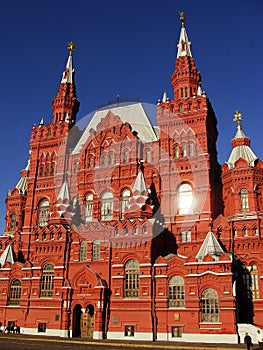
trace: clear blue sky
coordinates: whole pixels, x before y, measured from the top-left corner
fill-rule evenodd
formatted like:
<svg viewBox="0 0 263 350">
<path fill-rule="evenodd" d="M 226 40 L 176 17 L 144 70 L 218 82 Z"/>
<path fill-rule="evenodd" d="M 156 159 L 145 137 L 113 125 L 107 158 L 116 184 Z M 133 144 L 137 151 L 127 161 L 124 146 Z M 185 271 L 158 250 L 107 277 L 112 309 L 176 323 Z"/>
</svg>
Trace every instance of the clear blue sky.
<svg viewBox="0 0 263 350">
<path fill-rule="evenodd" d="M 263 0 L 257 0 L 130 0 L 99 0 L 95 1 L 79 0 L 72 1 L 52 0 L 39 1 L 31 0 L 0 1 L 1 75 L 0 95 L 1 101 L 1 135 L 0 140 L 1 152 L 0 159 L 1 169 L 0 194 L 0 233 L 4 230 L 5 200 L 8 189 L 13 189 L 20 177 L 20 172 L 27 164 L 31 127 L 44 116 L 46 124 L 51 121 L 51 102 L 56 93 L 68 55 L 67 42 L 72 41 L 77 45 L 74 54 L 75 78 L 77 89 L 77 94 L 81 104 L 78 119 L 93 111 L 97 105 L 106 103 L 118 95 L 132 98 L 140 95 L 141 101 L 155 104 L 165 89 L 172 98 L 170 76 L 174 68 L 177 46 L 180 28 L 179 11 L 185 11 L 187 32 L 192 45 L 192 52 L 203 79 L 203 87 L 212 103 L 218 119 L 219 138 L 217 143 L 220 164 L 227 160 L 231 150 L 230 140 L 236 134 L 233 119 L 234 110 L 239 109 L 243 115 L 243 131 L 251 138 L 252 150 L 263 160 L 262 136 L 263 116 L 262 108 L 263 96 L 262 86 L 263 76 Z"/>
</svg>

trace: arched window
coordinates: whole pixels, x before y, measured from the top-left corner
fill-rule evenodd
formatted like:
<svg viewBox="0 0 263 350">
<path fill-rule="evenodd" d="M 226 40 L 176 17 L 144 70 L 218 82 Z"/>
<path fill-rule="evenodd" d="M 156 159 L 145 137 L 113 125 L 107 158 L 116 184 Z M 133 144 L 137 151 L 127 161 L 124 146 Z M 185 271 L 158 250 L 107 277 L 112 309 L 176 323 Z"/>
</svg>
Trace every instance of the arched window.
<svg viewBox="0 0 263 350">
<path fill-rule="evenodd" d="M 89 168 L 93 168 L 94 164 L 94 160 L 93 156 L 91 156 L 89 157 L 88 166 Z"/>
<path fill-rule="evenodd" d="M 42 166 L 40 166 L 39 176 L 42 177 L 44 176 L 45 172 L 45 168 L 42 164 Z"/>
<path fill-rule="evenodd" d="M 126 189 L 122 192 L 122 218 L 124 218 L 125 209 L 130 199 L 130 191 Z"/>
<path fill-rule="evenodd" d="M 79 170 L 79 163 L 80 162 L 76 161 L 74 167 L 74 173 L 77 174 Z"/>
<path fill-rule="evenodd" d="M 175 158 L 179 158 L 180 154 L 179 150 L 179 146 L 177 144 L 174 148 L 174 156 Z"/>
<path fill-rule="evenodd" d="M 86 203 L 85 216 L 85 220 L 88 221 L 92 221 L 93 205 L 93 196 L 92 194 L 88 194 L 86 197 Z"/>
<path fill-rule="evenodd" d="M 259 291 L 258 276 L 258 272 L 257 265 L 253 264 L 252 266 L 251 264 L 251 272 L 250 270 L 251 278 L 251 290 L 253 298 L 254 299 L 259 299 Z"/>
<path fill-rule="evenodd" d="M 210 288 L 203 291 L 201 297 L 201 306 L 202 318 L 202 322 L 219 322 L 219 313 L 218 300 L 218 296 L 217 292 L 213 289 Z"/>
<path fill-rule="evenodd" d="M 20 304 L 21 290 L 21 281 L 17 279 L 13 279 L 10 286 L 10 291 L 9 296 L 8 305 L 18 305 Z"/>
<path fill-rule="evenodd" d="M 240 192 L 241 202 L 241 208 L 243 212 L 245 212 L 249 211 L 248 195 L 248 191 L 246 189 L 242 189 Z"/>
<path fill-rule="evenodd" d="M 79 261 L 82 262 L 86 261 L 87 257 L 87 241 L 82 241 L 80 245 L 80 252 Z"/>
<path fill-rule="evenodd" d="M 55 164 L 54 162 L 51 166 L 51 170 L 50 174 L 52 177 L 55 173 Z"/>
<path fill-rule="evenodd" d="M 96 261 L 100 260 L 100 242 L 99 240 L 95 240 L 93 243 L 92 250 L 93 248 L 92 254 L 93 252 L 92 256 L 92 260 L 94 261 Z"/>
<path fill-rule="evenodd" d="M 101 220 L 112 220 L 113 216 L 113 196 L 111 192 L 106 192 L 102 195 L 101 202 Z"/>
<path fill-rule="evenodd" d="M 180 276 L 174 276 L 170 279 L 169 284 L 169 307 L 184 307 L 185 305 L 185 292 L 184 281 L 182 277 Z"/>
<path fill-rule="evenodd" d="M 15 231 L 16 227 L 16 212 L 13 212 L 11 215 L 10 227 L 10 231 Z"/>
<path fill-rule="evenodd" d="M 38 208 L 38 226 L 42 227 L 47 225 L 48 223 L 49 205 L 49 204 L 48 200 L 44 199 L 41 201 L 40 202 Z"/>
<path fill-rule="evenodd" d="M 179 107 L 179 112 L 183 112 L 184 110 L 184 108 L 182 104 L 180 104 Z"/>
<path fill-rule="evenodd" d="M 183 145 L 182 146 L 182 156 L 185 157 L 187 156 L 187 148 L 185 144 Z"/>
<path fill-rule="evenodd" d="M 125 267 L 125 271 L 124 290 L 124 296 L 130 298 L 137 298 L 139 295 L 139 263 L 135 260 L 130 260 L 126 263 Z"/>
<path fill-rule="evenodd" d="M 52 297 L 53 293 L 53 289 L 54 271 L 54 267 L 51 263 L 47 263 L 44 267 L 42 271 L 41 285 L 41 289 L 40 296 L 43 297 Z"/>
<path fill-rule="evenodd" d="M 181 184 L 178 189 L 178 207 L 179 215 L 183 215 L 190 214 L 193 212 L 193 191 L 191 185 L 184 183 L 185 184 Z"/>
<path fill-rule="evenodd" d="M 106 166 L 107 164 L 107 154 L 104 154 L 102 160 L 103 166 Z"/>
<path fill-rule="evenodd" d="M 146 152 L 146 162 L 149 163 L 151 162 L 151 152 L 152 151 L 148 150 Z"/>
<path fill-rule="evenodd" d="M 190 143 L 189 148 L 189 156 L 194 156 L 194 144 L 192 143 Z"/>
<path fill-rule="evenodd" d="M 114 165 L 114 155 L 115 154 L 111 153 L 109 155 L 109 165 Z"/>
<path fill-rule="evenodd" d="M 48 164 L 46 167 L 46 171 L 45 176 L 49 176 L 50 174 L 50 167 Z"/>
<path fill-rule="evenodd" d="M 125 150 L 123 156 L 124 163 L 126 163 L 126 165 L 129 161 L 129 151 L 127 150 Z"/>
</svg>

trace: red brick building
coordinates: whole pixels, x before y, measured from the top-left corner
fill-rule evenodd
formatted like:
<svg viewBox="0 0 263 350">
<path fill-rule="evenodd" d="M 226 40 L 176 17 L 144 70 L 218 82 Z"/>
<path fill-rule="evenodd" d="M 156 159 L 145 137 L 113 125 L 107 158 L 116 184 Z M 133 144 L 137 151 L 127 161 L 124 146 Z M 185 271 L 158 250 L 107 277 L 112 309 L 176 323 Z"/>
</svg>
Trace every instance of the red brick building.
<svg viewBox="0 0 263 350">
<path fill-rule="evenodd" d="M 261 237 L 263 208 L 263 164 L 250 147 L 250 140 L 241 129 L 241 113 L 236 112 L 237 131 L 232 141 L 232 153 L 222 167 L 218 164 L 216 144 L 218 134 L 216 117 L 208 98 L 201 87 L 201 76 L 195 64 L 184 24 L 184 19 L 181 15 L 182 24 L 175 67 L 171 77 L 174 96 L 170 100 L 165 92 L 154 108 L 156 126 L 152 125 L 153 107 L 139 102 L 120 102 L 102 107 L 92 114 L 82 131 L 76 121 L 79 106 L 74 81 L 74 72 L 72 60 L 73 44 L 69 44 L 69 56 L 57 94 L 52 103 L 52 123 L 45 125 L 43 120 L 32 128 L 29 161 L 14 189 L 8 192 L 6 203 L 6 228 L 0 239 L 0 321 L 5 325 L 18 324 L 22 333 L 83 337 L 117 339 L 219 342 L 237 342 L 245 328 L 253 334 L 258 327 L 263 329 L 263 262 Z"/>
</svg>

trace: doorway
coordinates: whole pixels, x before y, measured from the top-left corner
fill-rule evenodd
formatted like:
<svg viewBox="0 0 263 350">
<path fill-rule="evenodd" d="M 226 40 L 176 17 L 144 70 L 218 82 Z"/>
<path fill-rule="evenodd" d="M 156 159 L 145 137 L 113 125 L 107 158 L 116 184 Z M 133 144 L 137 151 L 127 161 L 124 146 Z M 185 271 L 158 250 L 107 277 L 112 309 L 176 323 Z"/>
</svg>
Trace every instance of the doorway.
<svg viewBox="0 0 263 350">
<path fill-rule="evenodd" d="M 89 304 L 86 309 L 84 313 L 82 313 L 80 320 L 81 337 L 84 337 L 93 338 L 94 322 L 94 306 L 91 304 Z"/>
</svg>

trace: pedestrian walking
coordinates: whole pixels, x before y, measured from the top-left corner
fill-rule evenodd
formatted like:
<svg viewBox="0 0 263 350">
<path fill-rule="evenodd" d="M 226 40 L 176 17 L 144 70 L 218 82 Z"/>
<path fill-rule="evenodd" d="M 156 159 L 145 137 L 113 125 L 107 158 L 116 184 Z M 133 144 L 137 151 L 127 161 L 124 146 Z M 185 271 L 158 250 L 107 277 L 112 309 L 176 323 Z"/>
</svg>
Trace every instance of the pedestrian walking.
<svg viewBox="0 0 263 350">
<path fill-rule="evenodd" d="M 253 345 L 252 342 L 251 336 L 246 332 L 245 334 L 244 341 L 245 345 L 246 343 L 247 350 L 250 350 Z"/>
<path fill-rule="evenodd" d="M 261 330 L 257 330 L 257 339 L 259 346 L 259 350 L 263 350 L 263 337 L 260 331 Z"/>
</svg>

